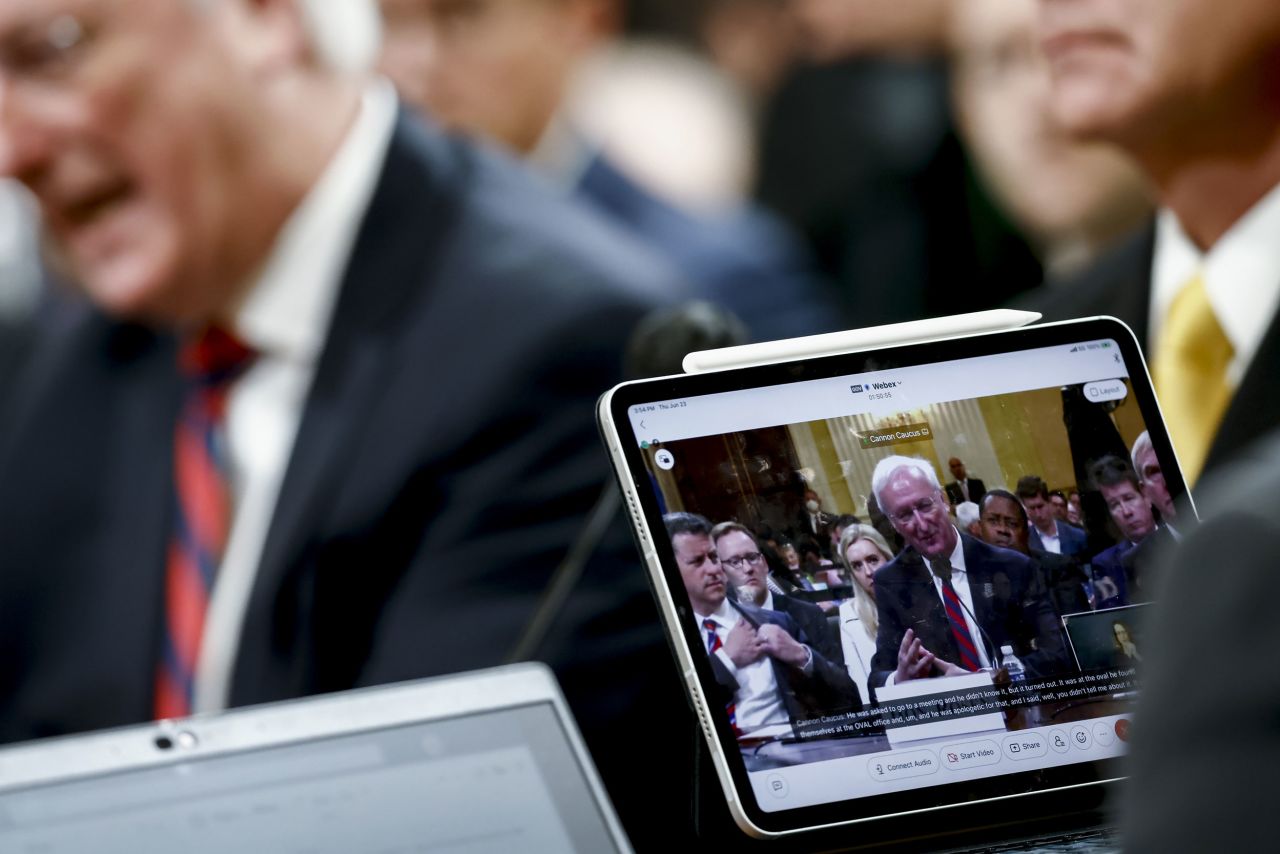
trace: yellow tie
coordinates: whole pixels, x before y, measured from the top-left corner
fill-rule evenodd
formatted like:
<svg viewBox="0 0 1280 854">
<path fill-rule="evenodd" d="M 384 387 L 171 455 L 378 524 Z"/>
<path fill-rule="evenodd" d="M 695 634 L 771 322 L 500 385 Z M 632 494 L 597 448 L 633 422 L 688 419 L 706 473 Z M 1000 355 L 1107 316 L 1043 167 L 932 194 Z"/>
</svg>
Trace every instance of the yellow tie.
<svg viewBox="0 0 1280 854">
<path fill-rule="evenodd" d="M 1225 373 L 1235 351 L 1225 335 L 1209 302 L 1202 277 L 1198 274 L 1179 291 L 1169 308 L 1156 348 L 1153 364 L 1154 382 L 1171 437 L 1189 485 L 1193 484 L 1200 474 L 1218 426 L 1234 392 Z"/>
</svg>

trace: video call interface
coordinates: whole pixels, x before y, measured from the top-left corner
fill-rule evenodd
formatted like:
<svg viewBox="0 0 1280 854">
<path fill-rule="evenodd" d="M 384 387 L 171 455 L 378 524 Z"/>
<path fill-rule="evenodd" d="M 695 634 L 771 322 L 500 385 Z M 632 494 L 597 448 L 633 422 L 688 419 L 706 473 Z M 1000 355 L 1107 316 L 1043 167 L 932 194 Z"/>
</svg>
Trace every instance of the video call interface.
<svg viewBox="0 0 1280 854">
<path fill-rule="evenodd" d="M 1142 619 L 1161 541 L 1178 538 L 1176 513 L 1118 347 L 1110 339 L 636 406 L 629 413 L 664 520 L 691 616 L 712 676 L 703 680 L 711 711 L 734 736 L 760 809 L 774 811 L 1115 757 L 1124 753 L 1144 648 Z"/>
</svg>

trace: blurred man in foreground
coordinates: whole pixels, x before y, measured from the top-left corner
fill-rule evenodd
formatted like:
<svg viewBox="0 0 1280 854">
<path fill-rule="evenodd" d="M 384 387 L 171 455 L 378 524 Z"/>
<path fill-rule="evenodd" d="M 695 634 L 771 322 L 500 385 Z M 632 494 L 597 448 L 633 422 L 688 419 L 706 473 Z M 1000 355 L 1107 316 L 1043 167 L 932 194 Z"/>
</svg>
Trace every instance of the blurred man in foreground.
<svg viewBox="0 0 1280 854">
<path fill-rule="evenodd" d="M 390 86 L 365 74 L 377 52 L 378 18 L 372 0 L 117 0 L 11 0 L 0 7 L 0 168 L 36 194 L 50 232 L 93 304 L 73 330 L 31 354 L 30 394 L 15 403 L 0 468 L 0 741 L 51 735 L 499 664 L 529 644 L 522 638 L 606 473 L 592 419 L 594 398 L 617 378 L 622 342 L 651 299 L 673 288 L 668 270 L 625 238 L 547 192 L 513 164 L 448 139 L 400 110 Z M 628 707 L 647 679 L 662 679 L 666 661 L 641 573 L 590 570 L 549 634 L 523 653 L 555 664 L 587 733 L 622 730 L 599 718 Z M 660 665 L 642 657 L 650 641 Z"/>
<path fill-rule="evenodd" d="M 1196 502 L 1205 519 L 1177 549 L 1161 556 L 1168 569 L 1147 632 L 1143 694 L 1133 728 L 1132 774 L 1124 802 L 1123 850 L 1135 852 L 1263 851 L 1274 846 L 1274 793 L 1265 770 L 1280 760 L 1280 671 L 1258 664 L 1254 651 L 1272 651 L 1280 641 L 1280 623 L 1270 613 L 1280 552 L 1280 523 L 1271 508 L 1280 485 L 1280 434 L 1245 451 L 1236 463 L 1208 476 Z M 1207 674 L 1211 685 L 1205 690 L 1188 690 L 1188 674 Z"/>
</svg>

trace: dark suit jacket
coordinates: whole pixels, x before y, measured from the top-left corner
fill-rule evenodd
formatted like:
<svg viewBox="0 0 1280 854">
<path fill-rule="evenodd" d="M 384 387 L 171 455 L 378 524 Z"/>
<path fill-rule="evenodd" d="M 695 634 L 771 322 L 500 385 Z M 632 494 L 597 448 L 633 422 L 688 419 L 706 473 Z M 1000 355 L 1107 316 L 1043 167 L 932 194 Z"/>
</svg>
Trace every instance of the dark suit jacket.
<svg viewBox="0 0 1280 854">
<path fill-rule="evenodd" d="M 811 524 L 811 514 L 804 508 L 794 517 L 794 524 L 789 533 L 796 540 L 803 538 L 809 538 L 815 540 L 824 554 L 829 552 L 829 533 L 830 527 L 835 521 L 837 517 L 824 511 L 818 511 L 818 529 L 815 533 Z"/>
<path fill-rule="evenodd" d="M 510 655 L 608 473 L 592 416 L 596 397 L 619 378 L 620 351 L 633 324 L 674 278 L 666 266 L 594 216 L 545 189 L 513 162 L 457 142 L 402 114 L 355 244 L 300 426 L 248 606 L 230 691 L 231 704 L 242 705 L 500 664 Z M 153 674 L 161 644 L 164 552 L 169 532 L 172 438 L 180 391 L 172 337 L 91 313 L 69 334 L 31 354 L 30 393 L 18 402 L 0 454 L 0 742 L 141 722 L 151 715 Z M 553 664 L 589 738 L 622 738 L 617 716 L 642 707 L 646 733 L 687 717 L 635 549 L 624 535 L 620 562 L 594 561 L 535 656 Z"/>
<path fill-rule="evenodd" d="M 1079 554 L 1087 548 L 1087 533 L 1082 529 L 1059 520 L 1057 526 L 1061 554 L 1068 556 Z M 1044 551 L 1043 542 L 1034 524 L 1030 524 L 1029 529 L 1028 544 L 1032 550 Z"/>
<path fill-rule="evenodd" d="M 1160 555 L 1167 572 L 1158 587 L 1146 632 L 1142 695 L 1134 723 L 1130 781 L 1124 806 L 1124 850 L 1135 852 L 1255 851 L 1275 848 L 1274 787 L 1266 782 L 1280 759 L 1280 669 L 1258 662 L 1280 646 L 1280 622 L 1274 618 L 1276 580 L 1280 559 L 1280 519 L 1273 510 L 1280 487 L 1280 434 L 1274 434 L 1204 480 L 1197 490 L 1197 504 L 1205 522 L 1188 534 L 1179 548 Z M 1188 686 L 1188 674 L 1205 674 L 1204 685 Z"/>
<path fill-rule="evenodd" d="M 860 693 L 843 664 L 826 658 L 812 639 L 785 613 L 775 610 L 762 609 L 735 603 L 734 607 L 753 625 L 773 624 L 781 627 L 796 640 L 809 646 L 813 656 L 811 673 L 806 675 L 800 670 L 772 660 L 775 677 L 784 704 L 792 723 L 825 715 L 857 710 L 862 707 Z M 710 656 L 711 668 L 717 683 L 725 692 L 724 701 L 727 702 L 738 689 L 738 683 L 717 656 Z"/>
<path fill-rule="evenodd" d="M 723 214 L 700 216 L 687 213 L 654 196 L 615 167 L 606 157 L 594 155 L 575 189 L 579 196 L 620 224 L 674 264 L 692 282 L 699 296 L 729 309 L 745 323 L 756 340 L 771 340 L 843 329 L 838 307 L 815 277 L 809 260 L 797 241 L 776 218 L 761 208 L 745 207 Z"/>
<path fill-rule="evenodd" d="M 946 493 L 953 506 L 968 500 L 979 504 L 986 492 L 984 482 L 975 478 L 967 478 L 970 496 L 967 500 L 964 496 L 959 481 L 953 481 L 945 485 Z"/>
<path fill-rule="evenodd" d="M 775 593 L 773 597 L 774 610 L 787 614 L 807 637 L 814 649 L 822 653 L 825 659 L 842 666 L 845 662 L 837 627 L 832 625 L 824 611 L 816 605 L 793 597 Z"/>
<path fill-rule="evenodd" d="M 1125 540 L 1096 555 L 1092 562 L 1092 572 L 1096 593 L 1095 608 L 1105 608 L 1151 601 L 1157 578 L 1162 572 L 1161 557 L 1162 545 L 1173 538 L 1167 526 L 1161 525 L 1147 539 L 1136 545 Z"/>
<path fill-rule="evenodd" d="M 1091 564 L 1095 594 L 1095 608 L 1109 608 L 1130 604 L 1128 574 L 1122 561 L 1123 557 L 1134 548 L 1134 544 L 1125 540 L 1101 552 L 1093 558 Z"/>
<path fill-rule="evenodd" d="M 1014 303 L 1016 307 L 1043 312 L 1045 321 L 1102 315 L 1114 316 L 1130 326 L 1149 357 L 1149 306 L 1155 233 L 1154 224 L 1149 224 L 1077 276 L 1041 287 Z M 1280 369 L 1280 314 L 1272 321 L 1223 418 L 1205 464 L 1206 473 L 1244 446 L 1280 425 L 1280 396 L 1274 393 L 1274 378 Z"/>
<path fill-rule="evenodd" d="M 1050 596 L 1056 610 L 1059 615 L 1081 612 L 1090 610 L 1086 586 L 1089 580 L 1084 568 L 1073 557 L 1032 549 L 1030 555 L 1040 571 L 1041 582 Z"/>
<path fill-rule="evenodd" d="M 961 532 L 964 555 L 976 620 L 987 636 L 987 654 L 995 665 L 1002 645 L 1011 645 L 1031 676 L 1043 676 L 1063 669 L 1065 648 L 1053 608 L 1031 559 L 1017 552 L 992 546 Z M 912 628 L 927 650 L 950 662 L 958 661 L 958 652 L 944 608 L 936 590 L 929 567 L 918 552 L 910 546 L 874 575 L 879 624 L 876 653 L 872 663 L 871 683 L 878 686 L 896 669 L 898 651 L 907 628 Z"/>
</svg>

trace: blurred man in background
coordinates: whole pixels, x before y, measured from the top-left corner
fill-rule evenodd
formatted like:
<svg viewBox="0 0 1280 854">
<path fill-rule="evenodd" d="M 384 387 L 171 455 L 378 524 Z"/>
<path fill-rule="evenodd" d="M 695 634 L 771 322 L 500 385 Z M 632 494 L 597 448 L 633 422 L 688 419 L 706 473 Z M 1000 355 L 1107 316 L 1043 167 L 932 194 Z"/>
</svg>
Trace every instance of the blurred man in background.
<svg viewBox="0 0 1280 854">
<path fill-rule="evenodd" d="M 781 224 L 758 209 L 742 208 L 716 214 L 687 212 L 656 196 L 612 162 L 572 114 L 571 98 L 579 73 L 614 33 L 619 12 L 617 0 L 477 0 L 463 4 L 448 0 L 381 0 L 388 31 L 380 65 L 409 101 L 445 125 L 493 140 L 530 159 L 542 172 L 663 254 L 696 285 L 697 295 L 728 308 L 740 316 L 757 339 L 765 340 L 839 329 L 841 322 L 811 278 L 802 253 Z"/>
<path fill-rule="evenodd" d="M 1049 70 L 1035 38 L 1035 0 L 965 0 L 948 4 L 950 17 L 948 36 L 953 58 L 952 93 L 959 129 L 980 176 L 1003 212 L 1010 217 L 1037 247 L 1050 275 L 1059 275 L 1087 264 L 1111 243 L 1139 225 L 1151 209 L 1146 182 L 1134 163 L 1112 145 L 1073 140 L 1051 115 Z"/>
<path fill-rule="evenodd" d="M 0 7 L 0 171 L 23 182 L 37 197 L 50 235 L 94 306 L 73 329 L 36 347 L 0 453 L 0 741 L 52 735 L 499 664 L 520 653 L 555 664 L 589 740 L 627 731 L 612 716 L 634 707 L 652 678 L 674 701 L 645 710 L 648 731 L 662 730 L 666 711 L 684 721 L 648 591 L 628 542 L 622 564 L 593 564 L 544 637 L 526 638 L 547 588 L 601 490 L 607 470 L 592 418 L 594 400 L 615 381 L 627 333 L 652 302 L 677 290 L 675 273 L 622 234 L 547 190 L 515 164 L 445 137 L 400 109 L 391 86 L 367 74 L 378 49 L 378 16 L 373 0 L 119 0 L 11 0 Z M 607 761 L 628 754 L 594 744 L 609 786 L 627 785 Z"/>
<path fill-rule="evenodd" d="M 1053 116 L 1076 139 L 1114 143 L 1134 157 L 1154 184 L 1161 208 L 1156 223 L 1074 280 L 1040 294 L 1027 305 L 1053 318 L 1109 313 L 1127 322 L 1150 351 L 1153 376 L 1173 442 L 1188 480 L 1280 421 L 1280 398 L 1272 392 L 1280 344 L 1275 312 L 1280 298 L 1280 106 L 1280 6 L 1270 0 L 1247 0 L 1232 5 L 1229 14 L 1210 0 L 1039 0 L 1038 39 L 1050 65 Z"/>
</svg>

